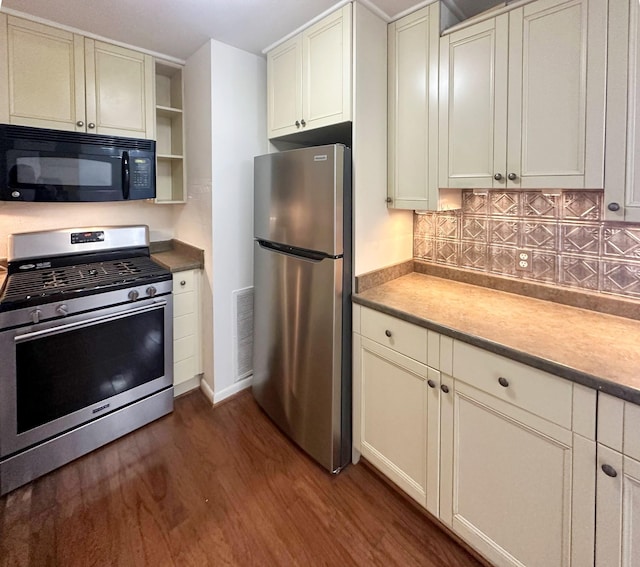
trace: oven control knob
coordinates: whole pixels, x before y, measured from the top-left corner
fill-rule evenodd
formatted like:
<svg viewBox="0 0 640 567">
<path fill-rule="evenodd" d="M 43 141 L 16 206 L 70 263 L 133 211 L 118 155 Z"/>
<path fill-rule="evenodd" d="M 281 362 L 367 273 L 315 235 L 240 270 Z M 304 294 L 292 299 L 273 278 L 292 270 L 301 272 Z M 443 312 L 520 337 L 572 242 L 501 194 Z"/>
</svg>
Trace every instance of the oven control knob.
<svg viewBox="0 0 640 567">
<path fill-rule="evenodd" d="M 155 287 L 153 286 L 151 286 L 146 289 L 146 292 L 149 297 L 153 297 L 155 296 L 157 291 Z"/>
<path fill-rule="evenodd" d="M 36 309 L 30 313 L 33 323 L 36 324 L 40 322 L 41 311 L 40 309 Z"/>
<path fill-rule="evenodd" d="M 137 300 L 139 296 L 139 292 L 136 290 L 132 290 L 128 293 L 128 297 L 131 301 L 135 301 Z"/>
<path fill-rule="evenodd" d="M 66 316 L 68 313 L 68 309 L 67 305 L 63 304 L 56 306 L 56 313 L 60 314 L 58 315 Z"/>
</svg>

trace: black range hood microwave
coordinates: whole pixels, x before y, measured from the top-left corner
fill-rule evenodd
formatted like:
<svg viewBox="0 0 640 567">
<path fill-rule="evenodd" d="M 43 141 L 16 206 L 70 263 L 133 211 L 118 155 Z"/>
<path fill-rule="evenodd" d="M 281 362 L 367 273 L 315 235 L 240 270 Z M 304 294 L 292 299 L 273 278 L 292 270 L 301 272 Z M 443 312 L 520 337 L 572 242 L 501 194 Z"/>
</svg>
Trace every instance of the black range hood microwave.
<svg viewBox="0 0 640 567">
<path fill-rule="evenodd" d="M 156 193 L 156 142 L 152 140 L 128 138 L 0 124 L 0 201 L 52 202 L 96 202 L 144 199 L 154 198 Z"/>
</svg>

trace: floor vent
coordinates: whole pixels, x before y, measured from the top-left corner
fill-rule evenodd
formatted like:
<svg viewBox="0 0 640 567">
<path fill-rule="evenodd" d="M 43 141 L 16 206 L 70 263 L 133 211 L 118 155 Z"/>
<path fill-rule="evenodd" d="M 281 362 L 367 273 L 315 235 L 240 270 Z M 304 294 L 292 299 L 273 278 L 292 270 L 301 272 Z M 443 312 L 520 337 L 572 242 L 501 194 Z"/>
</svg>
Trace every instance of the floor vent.
<svg viewBox="0 0 640 567">
<path fill-rule="evenodd" d="M 232 292 L 233 298 L 233 322 L 234 370 L 235 382 L 248 377 L 253 373 L 253 305 L 254 287 L 248 287 L 243 289 L 237 290 Z"/>
</svg>

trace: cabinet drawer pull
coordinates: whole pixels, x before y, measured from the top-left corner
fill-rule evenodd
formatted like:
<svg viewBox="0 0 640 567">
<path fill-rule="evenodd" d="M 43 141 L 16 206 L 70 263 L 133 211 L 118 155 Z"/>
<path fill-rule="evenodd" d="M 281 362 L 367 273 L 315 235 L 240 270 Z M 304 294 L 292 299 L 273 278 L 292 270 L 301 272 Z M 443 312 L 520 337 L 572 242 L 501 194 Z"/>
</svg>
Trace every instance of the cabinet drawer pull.
<svg viewBox="0 0 640 567">
<path fill-rule="evenodd" d="M 449 393 L 449 387 L 447 385 L 443 384 L 440 387 L 443 393 L 444 391 L 445 395 L 447 393 Z"/>
<path fill-rule="evenodd" d="M 615 212 L 620 210 L 620 207 L 619 203 L 615 202 L 610 202 L 607 207 L 610 211 Z"/>
<path fill-rule="evenodd" d="M 503 177 L 501 173 L 496 173 L 494 176 L 494 178 L 497 182 L 498 181 L 502 180 Z"/>
<path fill-rule="evenodd" d="M 498 380 L 499 384 L 503 387 L 506 388 L 509 386 L 509 382 L 506 378 L 502 377 L 499 377 Z"/>
<path fill-rule="evenodd" d="M 613 478 L 617 477 L 617 472 L 611 465 L 605 464 L 601 467 L 604 473 L 608 476 Z"/>
<path fill-rule="evenodd" d="M 513 181 L 517 179 L 517 174 L 513 173 L 509 173 L 507 177 L 508 177 L 509 180 Z"/>
<path fill-rule="evenodd" d="M 186 281 L 185 280 L 181 280 L 180 283 L 181 286 L 185 286 L 186 285 Z"/>
<path fill-rule="evenodd" d="M 389 330 L 385 330 L 385 335 L 390 338 L 391 336 L 392 338 L 392 332 Z"/>
<path fill-rule="evenodd" d="M 93 129 L 95 128 L 95 123 L 90 122 L 89 124 L 88 122 L 88 128 Z"/>
<path fill-rule="evenodd" d="M 76 125 L 79 127 L 83 127 L 84 126 L 84 122 L 82 120 L 78 120 L 80 121 L 77 121 Z"/>
<path fill-rule="evenodd" d="M 301 119 L 301 123 L 302 127 L 305 127 L 306 125 L 306 121 L 303 119 Z"/>
<path fill-rule="evenodd" d="M 298 129 L 300 126 L 300 122 L 297 120 L 296 119 L 295 125 Z"/>
<path fill-rule="evenodd" d="M 427 383 L 430 388 L 436 388 L 436 384 L 433 380 L 429 379 L 428 381 L 427 379 Z"/>
</svg>

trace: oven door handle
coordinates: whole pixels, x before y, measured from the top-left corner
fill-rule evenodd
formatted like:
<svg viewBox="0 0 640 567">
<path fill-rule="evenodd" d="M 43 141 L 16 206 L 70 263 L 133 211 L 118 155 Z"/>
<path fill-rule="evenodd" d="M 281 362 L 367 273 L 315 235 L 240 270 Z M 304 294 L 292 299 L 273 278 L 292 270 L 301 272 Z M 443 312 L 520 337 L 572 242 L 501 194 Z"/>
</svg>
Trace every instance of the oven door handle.
<svg viewBox="0 0 640 567">
<path fill-rule="evenodd" d="M 73 323 L 65 324 L 50 328 L 14 336 L 14 342 L 18 343 L 48 336 L 51 336 L 65 332 L 115 320 L 150 311 L 164 308 L 167 304 L 166 299 L 156 299 L 153 304 L 130 309 L 123 312 L 116 313 Z"/>
</svg>

